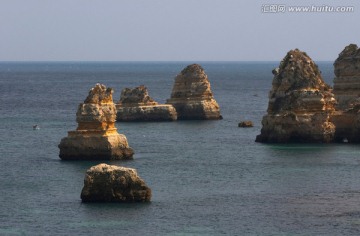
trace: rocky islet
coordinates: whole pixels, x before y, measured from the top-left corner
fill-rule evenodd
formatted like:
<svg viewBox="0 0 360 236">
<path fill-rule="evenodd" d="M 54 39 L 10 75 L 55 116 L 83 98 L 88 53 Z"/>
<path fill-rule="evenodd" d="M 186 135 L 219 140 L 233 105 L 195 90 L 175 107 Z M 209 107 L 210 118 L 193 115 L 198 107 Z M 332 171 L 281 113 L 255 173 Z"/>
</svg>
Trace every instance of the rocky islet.
<svg viewBox="0 0 360 236">
<path fill-rule="evenodd" d="M 177 118 L 177 113 L 175 109 L 172 105 L 166 104 L 159 104 L 156 102 L 149 96 L 147 88 L 142 85 L 134 88 L 126 88 L 122 90 L 120 100 L 116 105 L 117 111 L 117 121 L 175 121 Z"/>
<path fill-rule="evenodd" d="M 341 142 L 360 143 L 360 50 L 354 43 L 346 46 L 334 63 L 334 72 L 335 76 L 333 89 L 322 80 L 320 71 L 317 66 L 306 53 L 297 50 L 291 50 L 280 64 L 279 68 L 273 70 L 274 77 L 272 88 L 269 95 L 268 115 L 263 116 L 261 134 L 256 137 L 256 142 L 278 142 L 282 143 L 295 142 Z"/>
<path fill-rule="evenodd" d="M 198 64 L 191 64 L 182 70 L 181 73 L 176 76 L 171 95 L 170 99 L 168 99 L 166 103 L 174 106 L 177 112 L 178 120 L 215 120 L 222 119 L 220 112 L 220 108 L 213 96 L 207 74 L 205 72 L 203 68 Z"/>
<path fill-rule="evenodd" d="M 317 65 L 313 61 L 307 54 L 297 49 L 288 52 L 284 59 L 281 62 L 278 69 L 273 70 L 274 77 L 272 84 L 272 88 L 269 94 L 269 102 L 267 111 L 267 115 L 263 116 L 261 134 L 256 137 L 256 142 L 271 142 L 276 143 L 299 142 L 315 143 L 322 142 L 327 143 L 333 141 L 335 133 L 335 126 L 330 120 L 330 116 L 335 110 L 335 99 L 330 87 L 323 80 Z"/>
<path fill-rule="evenodd" d="M 134 151 L 129 146 L 127 139 L 124 134 L 119 134 L 115 126 L 116 116 L 116 108 L 112 98 L 113 90 L 114 89 L 108 88 L 105 85 L 97 84 L 90 90 L 88 95 L 84 102 L 79 105 L 76 115 L 76 119 L 78 126 L 76 130 L 68 132 L 68 136 L 62 139 L 59 145 L 60 153 L 59 155 L 62 160 L 107 160 L 130 159 L 133 157 Z"/>
<path fill-rule="evenodd" d="M 84 180 L 84 185 L 81 194 L 81 198 L 83 202 L 122 202 L 126 203 L 139 202 L 150 202 L 152 194 L 151 189 L 146 184 L 138 175 L 135 169 L 101 163 L 87 170 Z"/>
</svg>

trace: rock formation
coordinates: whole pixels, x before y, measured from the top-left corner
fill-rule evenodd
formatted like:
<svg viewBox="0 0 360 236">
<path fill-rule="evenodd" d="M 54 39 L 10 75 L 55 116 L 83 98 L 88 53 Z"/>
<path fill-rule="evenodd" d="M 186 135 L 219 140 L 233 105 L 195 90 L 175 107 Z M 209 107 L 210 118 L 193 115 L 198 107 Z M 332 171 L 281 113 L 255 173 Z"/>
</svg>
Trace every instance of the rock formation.
<svg viewBox="0 0 360 236">
<path fill-rule="evenodd" d="M 360 143 L 360 50 L 355 44 L 351 44 L 346 46 L 334 63 L 334 71 L 335 75 L 334 84 L 334 94 L 337 101 L 337 110 L 331 118 L 332 122 L 336 125 L 335 141 L 342 142 L 351 142 Z"/>
<path fill-rule="evenodd" d="M 351 107 L 353 103 L 358 103 L 360 100 L 360 50 L 357 45 L 351 44 L 346 46 L 344 50 L 340 53 L 334 64 L 334 71 L 335 75 L 334 84 L 334 89 L 333 91 L 338 102 L 337 106 L 337 110 L 345 110 Z"/>
<path fill-rule="evenodd" d="M 81 198 L 83 202 L 149 202 L 151 199 L 151 190 L 138 175 L 136 169 L 104 164 L 101 164 L 94 166 L 87 170 L 84 181 L 84 186 L 81 193 Z"/>
<path fill-rule="evenodd" d="M 110 88 L 106 88 L 104 85 L 96 84 L 96 86 L 90 90 L 89 94 L 85 101 L 79 105 L 76 115 L 76 119 L 78 126 L 76 130 L 68 132 L 68 136 L 62 139 L 59 145 L 60 151 L 59 158 L 66 160 L 96 160 L 129 159 L 133 157 L 133 151 L 129 146 L 126 137 L 123 135 L 118 133 L 115 126 L 116 116 L 116 109 L 112 97 L 113 90 Z"/>
<path fill-rule="evenodd" d="M 267 113 L 263 118 L 262 125 L 261 134 L 257 136 L 256 141 L 261 142 L 272 142 L 276 143 L 295 142 L 329 142 L 333 141 L 335 132 L 335 126 L 330 120 L 330 116 L 335 110 L 334 106 L 336 102 L 329 86 L 324 83 L 319 70 L 317 66 L 307 54 L 296 49 L 288 52 L 278 68 L 273 70 L 274 77 L 272 84 L 272 89 L 269 94 L 269 103 Z"/>
<path fill-rule="evenodd" d="M 147 88 L 144 86 L 140 86 L 133 89 L 128 88 L 122 89 L 120 101 L 116 104 L 117 112 L 117 121 L 173 121 L 177 119 L 177 114 L 175 108 L 171 105 L 159 104 L 152 99 L 148 94 Z"/>
<path fill-rule="evenodd" d="M 199 119 L 197 120 L 208 119 L 221 119 L 220 110 L 219 106 L 213 97 L 207 75 L 204 70 L 200 65 L 196 64 L 192 64 L 183 69 L 180 74 L 176 76 L 170 100 L 169 98 L 166 103 L 174 106 L 177 112 L 178 118 L 180 120 Z"/>
<path fill-rule="evenodd" d="M 336 111 L 331 117 L 331 122 L 335 124 L 336 128 L 335 136 L 335 140 L 334 141 L 338 142 L 342 142 L 359 143 L 360 141 L 360 104 L 353 104 L 353 106 L 345 111 Z"/>
<path fill-rule="evenodd" d="M 238 127 L 247 128 L 253 127 L 253 125 L 252 121 L 241 121 L 238 125 Z"/>
</svg>

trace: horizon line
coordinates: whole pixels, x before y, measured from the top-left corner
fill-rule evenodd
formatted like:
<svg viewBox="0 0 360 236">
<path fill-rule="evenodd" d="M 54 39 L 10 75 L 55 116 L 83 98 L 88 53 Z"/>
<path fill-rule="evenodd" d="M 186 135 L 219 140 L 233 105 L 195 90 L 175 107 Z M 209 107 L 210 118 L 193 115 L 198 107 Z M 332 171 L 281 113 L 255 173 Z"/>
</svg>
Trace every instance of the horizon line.
<svg viewBox="0 0 360 236">
<path fill-rule="evenodd" d="M 131 60 L 127 61 L 123 60 L 0 60 L 0 63 L 75 63 L 73 62 L 80 63 L 190 63 L 198 62 L 205 63 L 217 63 L 221 62 L 228 63 L 247 62 L 245 63 L 254 62 L 275 62 L 279 63 L 281 61 L 273 60 L 218 60 L 220 61 L 212 60 L 178 60 L 180 61 L 174 60 L 157 60 L 159 61 L 152 60 L 148 61 L 144 60 Z M 316 62 L 334 62 L 334 60 L 313 60 Z"/>
</svg>

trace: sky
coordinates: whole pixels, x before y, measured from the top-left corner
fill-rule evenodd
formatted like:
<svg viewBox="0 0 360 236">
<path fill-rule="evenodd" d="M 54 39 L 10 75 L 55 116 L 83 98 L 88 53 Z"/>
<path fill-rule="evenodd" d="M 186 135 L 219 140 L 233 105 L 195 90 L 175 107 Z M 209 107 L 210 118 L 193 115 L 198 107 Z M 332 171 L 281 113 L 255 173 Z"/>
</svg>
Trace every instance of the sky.
<svg viewBox="0 0 360 236">
<path fill-rule="evenodd" d="M 347 44 L 354 43 L 360 45 L 360 1 L 355 0 L 210 0 L 47 0 L 0 0 L 0 61 L 280 61 L 289 50 L 297 48 L 305 52 L 316 61 L 333 61 Z M 355 11 L 343 13 L 325 12 L 297 13 L 288 11 L 290 6 L 353 6 Z M 269 13 L 270 5 L 285 6 L 285 12 Z"/>
</svg>

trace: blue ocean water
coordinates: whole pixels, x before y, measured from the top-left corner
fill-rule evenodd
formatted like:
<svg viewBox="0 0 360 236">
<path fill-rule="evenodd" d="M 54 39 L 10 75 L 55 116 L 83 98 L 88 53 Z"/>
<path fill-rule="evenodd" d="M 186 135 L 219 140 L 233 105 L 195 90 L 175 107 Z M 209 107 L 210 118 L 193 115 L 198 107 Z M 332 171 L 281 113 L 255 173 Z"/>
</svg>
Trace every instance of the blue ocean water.
<svg viewBox="0 0 360 236">
<path fill-rule="evenodd" d="M 78 104 L 84 100 L 90 88 L 99 82 L 115 89 L 114 101 L 119 100 L 121 90 L 126 87 L 133 87 L 144 84 L 149 88 L 149 93 L 156 101 L 164 103 L 170 95 L 175 76 L 189 63 L 185 62 L 139 62 L 135 63 L 115 62 L 18 63 L 12 62 L 1 62 L 0 70 L 0 235 L 260 235 L 360 235 L 360 146 L 348 144 L 314 145 L 274 145 L 255 143 L 255 136 L 260 133 L 262 116 L 266 113 L 269 92 L 272 80 L 271 70 L 277 66 L 278 62 L 201 62 L 209 77 L 214 95 L 220 106 L 224 119 L 217 121 L 191 121 L 135 123 L 117 123 L 118 131 L 126 135 L 130 145 L 136 152 L 133 161 L 114 161 L 106 163 L 136 168 L 139 174 L 153 191 L 152 203 L 146 204 L 82 204 L 80 194 L 86 169 L 100 162 L 80 161 L 60 161 L 57 145 L 67 132 L 76 128 L 75 115 Z M 320 62 L 319 66 L 327 83 L 332 84 L 333 76 L 332 62 Z M 252 120 L 255 126 L 247 129 L 238 128 L 237 123 L 242 120 Z M 40 125 L 40 130 L 33 130 L 34 123 Z"/>
</svg>

